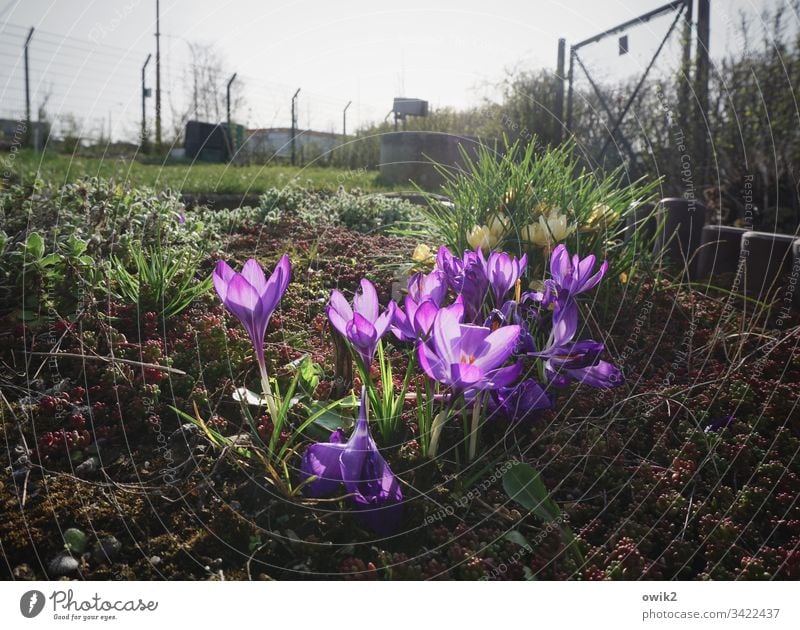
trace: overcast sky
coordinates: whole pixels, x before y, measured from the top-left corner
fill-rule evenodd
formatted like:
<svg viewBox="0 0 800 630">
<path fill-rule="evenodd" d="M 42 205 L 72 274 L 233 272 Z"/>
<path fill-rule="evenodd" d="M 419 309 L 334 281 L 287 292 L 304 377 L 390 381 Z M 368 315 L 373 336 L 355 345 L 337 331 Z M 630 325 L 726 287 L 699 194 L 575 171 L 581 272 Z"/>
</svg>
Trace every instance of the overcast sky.
<svg viewBox="0 0 800 630">
<path fill-rule="evenodd" d="M 342 107 L 352 99 L 348 128 L 385 117 L 394 96 L 427 98 L 433 106 L 465 107 L 499 95 L 495 87 L 509 69 L 554 69 L 559 36 L 573 43 L 663 4 L 665 0 L 463 0 L 403 0 L 388 2 L 361 0 L 269 1 L 260 0 L 161 0 L 161 15 L 164 109 L 178 108 L 186 96 L 185 73 L 189 42 L 215 43 L 229 69 L 238 73 L 245 87 L 246 107 L 240 115 L 249 126 L 284 126 L 289 124 L 289 98 L 301 86 L 300 126 L 340 132 Z M 24 104 L 21 46 L 30 25 L 37 28 L 30 49 L 33 111 L 46 93 L 50 93 L 47 111 L 51 117 L 72 113 L 89 125 L 112 124 L 115 137 L 133 134 L 140 111 L 139 70 L 148 52 L 154 52 L 155 0 L 0 0 L 0 116 L 20 115 Z M 631 53 L 619 58 L 616 39 L 585 49 L 584 57 L 599 76 L 611 78 L 631 75 L 643 68 L 672 21 L 669 15 L 628 31 Z M 784 0 L 712 0 L 711 48 L 714 56 L 742 46 L 735 33 L 740 10 L 757 20 L 762 7 L 788 3 Z M 667 71 L 678 60 L 678 37 L 674 37 L 659 68 Z M 154 86 L 152 62 L 147 81 Z M 789 21 L 796 24 L 799 17 L 790 14 Z"/>
</svg>

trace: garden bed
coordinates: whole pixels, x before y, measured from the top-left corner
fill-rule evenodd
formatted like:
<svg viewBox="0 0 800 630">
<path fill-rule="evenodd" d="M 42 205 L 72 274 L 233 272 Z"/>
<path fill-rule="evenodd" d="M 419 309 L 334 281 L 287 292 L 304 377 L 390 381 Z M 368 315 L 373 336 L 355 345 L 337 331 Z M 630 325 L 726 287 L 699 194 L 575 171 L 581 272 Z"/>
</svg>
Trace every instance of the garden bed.
<svg viewBox="0 0 800 630">
<path fill-rule="evenodd" d="M 399 529 L 383 536 L 364 526 L 341 492 L 330 498 L 313 498 L 298 487 L 302 452 L 315 440 L 326 440 L 325 426 L 311 426 L 292 447 L 285 472 L 268 470 L 257 439 L 270 439 L 274 421 L 260 407 L 251 430 L 246 412 L 231 396 L 241 385 L 258 388 L 258 365 L 248 335 L 212 292 L 207 290 L 167 320 L 111 291 L 74 290 L 81 253 L 37 276 L 31 266 L 19 289 L 5 293 L 0 342 L 3 435 L 0 538 L 4 578 L 156 579 L 786 579 L 800 576 L 800 488 L 799 330 L 795 315 L 776 321 L 774 312 L 721 291 L 695 291 L 660 276 L 614 277 L 590 303 L 580 303 L 585 336 L 605 341 L 606 354 L 626 376 L 623 386 L 598 390 L 579 383 L 558 391 L 555 407 L 524 423 L 490 418 L 483 428 L 481 456 L 468 464 L 456 455 L 460 427 L 449 425 L 442 434 L 443 454 L 435 460 L 422 455 L 412 380 L 397 436 L 391 443 L 375 432 L 380 448 L 401 485 L 404 511 Z M 170 223 L 164 236 L 209 254 L 198 258 L 196 279 L 208 278 L 221 257 L 237 269 L 252 257 L 271 270 L 284 253 L 291 259 L 294 275 L 265 335 L 267 360 L 283 387 L 303 365 L 306 404 L 326 404 L 341 385 L 341 362 L 324 308 L 334 288 L 350 297 L 365 276 L 376 286 L 380 303 L 385 306 L 404 282 L 417 241 L 378 233 L 366 234 L 338 225 L 309 224 L 292 212 L 266 222 L 252 214 L 230 215 L 218 226 L 203 224 L 212 215 L 183 216 L 175 200 L 141 201 L 128 195 L 125 208 L 153 208 Z M 555 506 L 549 516 L 508 491 L 508 472 L 520 462 L 534 467 Z M 60 207 L 61 219 L 123 204 L 88 189 Z M 397 382 L 405 367 L 405 345 L 386 340 Z M 326 418 L 328 431 L 353 419 L 346 409 Z M 115 255 L 87 238 L 97 260 Z M 42 193 L 33 216 L 46 217 L 47 193 Z M 135 229 L 149 230 L 145 219 Z"/>
</svg>

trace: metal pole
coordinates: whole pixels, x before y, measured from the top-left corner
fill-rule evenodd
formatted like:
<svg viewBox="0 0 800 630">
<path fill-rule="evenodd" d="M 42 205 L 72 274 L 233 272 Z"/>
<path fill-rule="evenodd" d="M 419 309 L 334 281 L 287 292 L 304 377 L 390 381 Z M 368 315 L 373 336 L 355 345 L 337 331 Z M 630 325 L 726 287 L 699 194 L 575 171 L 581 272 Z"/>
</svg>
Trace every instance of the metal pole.
<svg viewBox="0 0 800 630">
<path fill-rule="evenodd" d="M 26 145 L 30 145 L 31 133 L 30 99 L 29 65 L 28 50 L 31 39 L 35 29 L 31 27 L 24 44 L 24 62 L 25 84 L 25 90 L 26 110 L 25 114 L 26 128 Z"/>
<path fill-rule="evenodd" d="M 685 0 L 686 6 L 684 20 L 683 45 L 683 50 L 680 81 L 679 98 L 679 113 L 683 121 L 691 120 L 691 109 L 690 104 L 691 84 L 690 80 L 691 72 L 691 51 L 693 8 L 693 0 Z"/>
<path fill-rule="evenodd" d="M 234 73 L 231 77 L 227 84 L 226 93 L 227 118 L 227 122 L 229 129 L 231 125 L 231 86 L 237 76 L 237 73 Z"/>
<path fill-rule="evenodd" d="M 556 127 L 555 140 L 558 145 L 562 140 L 562 130 L 564 123 L 564 94 L 565 72 L 565 56 L 566 40 L 561 37 L 558 41 L 557 63 L 556 76 L 557 80 L 556 99 L 554 109 L 555 116 L 557 122 Z"/>
<path fill-rule="evenodd" d="M 348 109 L 352 103 L 352 101 L 349 101 L 343 110 L 343 138 L 346 138 L 347 133 L 346 128 L 346 113 Z"/>
<path fill-rule="evenodd" d="M 296 100 L 300 91 L 299 87 L 292 98 L 291 105 L 291 164 L 296 165 L 296 133 L 297 129 L 296 108 Z"/>
<path fill-rule="evenodd" d="M 574 69 L 574 64 L 575 50 L 572 45 L 570 48 L 570 53 L 568 75 L 567 109 L 566 120 L 566 129 L 568 133 L 572 134 L 573 130 L 573 91 Z"/>
<path fill-rule="evenodd" d="M 705 183 L 707 171 L 708 143 L 707 124 L 706 120 L 708 108 L 709 56 L 710 16 L 710 0 L 698 0 L 697 21 L 697 28 L 695 90 L 697 101 L 697 110 L 695 130 L 695 137 L 697 156 L 696 164 L 698 172 L 697 179 L 700 183 Z"/>
<path fill-rule="evenodd" d="M 232 159 L 235 149 L 235 145 L 231 120 L 231 86 L 238 74 L 234 73 L 228 81 L 226 89 L 226 112 L 227 116 L 226 141 L 228 146 L 229 160 Z"/>
<path fill-rule="evenodd" d="M 162 147 L 161 105 L 160 56 L 160 5 L 159 0 L 156 0 L 156 31 L 155 35 L 156 39 L 156 85 L 155 122 L 156 144 L 157 150 L 160 154 Z"/>
<path fill-rule="evenodd" d="M 142 67 L 141 74 L 142 106 L 141 137 L 141 147 L 143 152 L 146 152 L 147 139 L 146 120 L 146 99 L 147 95 L 146 80 L 146 69 L 152 56 L 149 53 Z"/>
</svg>

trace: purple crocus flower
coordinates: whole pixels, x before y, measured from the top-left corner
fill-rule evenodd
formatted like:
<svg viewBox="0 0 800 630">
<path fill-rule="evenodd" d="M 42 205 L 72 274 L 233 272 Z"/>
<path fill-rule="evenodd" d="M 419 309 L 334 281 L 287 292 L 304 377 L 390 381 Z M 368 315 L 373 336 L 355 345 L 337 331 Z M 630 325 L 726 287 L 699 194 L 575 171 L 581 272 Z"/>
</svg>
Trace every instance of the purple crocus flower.
<svg viewBox="0 0 800 630">
<path fill-rule="evenodd" d="M 457 292 L 461 291 L 463 283 L 464 261 L 451 253 L 447 247 L 443 245 L 437 252 L 436 263 L 436 270 L 442 273 L 450 288 Z"/>
<path fill-rule="evenodd" d="M 588 291 L 598 284 L 608 269 L 608 262 L 604 261 L 598 271 L 592 275 L 597 257 L 592 254 L 582 259 L 576 254 L 571 257 L 564 244 L 560 244 L 553 250 L 550 260 L 550 269 L 552 278 L 560 290 L 559 299 L 565 298 L 560 293 L 565 292 L 572 296 Z"/>
<path fill-rule="evenodd" d="M 429 299 L 437 306 L 441 306 L 447 294 L 448 286 L 447 278 L 444 273 L 438 270 L 434 270 L 427 274 L 417 273 L 410 277 L 407 284 L 408 294 L 417 304 Z"/>
<path fill-rule="evenodd" d="M 513 386 L 502 388 L 492 392 L 488 400 L 487 407 L 488 417 L 497 414 L 513 422 L 535 420 L 538 416 L 540 411 L 553 408 L 554 402 L 550 396 L 535 379 L 526 379 Z"/>
<path fill-rule="evenodd" d="M 352 307 L 338 290 L 333 290 L 326 311 L 328 318 L 335 329 L 352 344 L 363 362 L 364 367 L 368 370 L 380 339 L 386 332 L 393 320 L 396 306 L 392 301 L 381 314 L 377 293 L 373 284 L 366 279 L 362 279 L 360 284 L 361 290 L 354 295 Z"/>
<path fill-rule="evenodd" d="M 448 284 L 444 274 L 437 269 L 428 274 L 416 273 L 408 280 L 408 293 L 404 302 L 404 308 L 395 308 L 392 324 L 392 331 L 400 341 L 414 341 L 428 336 L 433 322 L 433 318 L 447 295 Z"/>
<path fill-rule="evenodd" d="M 522 362 L 505 367 L 501 367 L 512 354 L 521 332 L 520 325 L 503 326 L 494 331 L 486 327 L 460 323 L 465 311 L 463 303 L 456 303 L 448 307 L 440 309 L 434 320 L 430 339 L 418 345 L 418 353 L 420 364 L 429 377 L 460 392 L 473 392 L 477 390 L 490 390 L 508 386 L 518 378 L 522 370 Z"/>
<path fill-rule="evenodd" d="M 504 252 L 494 251 L 490 253 L 486 266 L 486 273 L 487 279 L 495 298 L 495 304 L 501 304 L 505 296 L 516 284 L 518 279 L 524 274 L 527 264 L 527 254 L 523 255 L 521 260 Z"/>
<path fill-rule="evenodd" d="M 222 302 L 241 322 L 247 331 L 253 345 L 260 368 L 265 373 L 264 338 L 270 318 L 285 292 L 291 277 L 291 264 L 287 255 L 283 255 L 268 280 L 263 270 L 255 259 L 249 259 L 244 265 L 240 273 L 235 272 L 223 259 L 218 262 L 212 275 L 214 286 Z"/>
<path fill-rule="evenodd" d="M 402 504 L 403 496 L 397 479 L 380 453 L 370 433 L 367 418 L 367 401 L 366 388 L 362 388 L 359 416 L 353 432 L 348 441 L 344 442 L 343 434 L 339 429 L 332 434 L 328 443 L 316 443 L 307 448 L 301 464 L 301 474 L 304 481 L 315 476 L 305 487 L 306 494 L 316 497 L 332 496 L 344 484 L 345 491 L 350 495 L 349 499 L 359 512 L 359 517 L 366 526 L 381 534 L 387 534 L 396 530 L 402 517 Z"/>
<path fill-rule="evenodd" d="M 462 285 L 459 294 L 464 298 L 465 318 L 470 322 L 476 322 L 479 316 L 489 288 L 489 282 L 486 271 L 486 261 L 480 248 L 475 251 L 465 251 L 463 260 L 464 266 Z"/>
<path fill-rule="evenodd" d="M 557 387 L 563 387 L 576 380 L 596 388 L 607 389 L 621 385 L 624 381 L 621 372 L 613 365 L 599 359 L 604 349 L 604 344 L 591 340 L 574 341 L 578 323 L 578 313 L 577 306 L 573 300 L 569 300 L 564 304 L 556 307 L 553 319 L 553 326 L 548 343 L 544 350 L 529 354 L 545 359 L 545 371 L 551 384 Z"/>
<path fill-rule="evenodd" d="M 533 337 L 530 332 L 531 327 L 535 317 L 531 316 L 531 309 L 528 305 L 511 300 L 507 300 L 500 309 L 496 309 L 492 310 L 483 325 L 493 330 L 503 326 L 511 324 L 520 325 L 521 331 L 517 344 L 514 351 L 514 355 L 529 354 L 535 351 L 535 345 Z"/>
<path fill-rule="evenodd" d="M 476 322 L 489 287 L 489 283 L 486 273 L 486 261 L 480 248 L 475 251 L 465 251 L 463 258 L 456 257 L 443 245 L 437 253 L 436 270 L 444 274 L 449 287 L 456 293 L 464 297 L 465 318 L 470 322 Z"/>
<path fill-rule="evenodd" d="M 400 341 L 413 341 L 428 338 L 435 316 L 440 308 L 430 299 L 418 304 L 408 295 L 405 300 L 405 309 L 395 308 L 392 324 L 392 331 Z"/>
</svg>

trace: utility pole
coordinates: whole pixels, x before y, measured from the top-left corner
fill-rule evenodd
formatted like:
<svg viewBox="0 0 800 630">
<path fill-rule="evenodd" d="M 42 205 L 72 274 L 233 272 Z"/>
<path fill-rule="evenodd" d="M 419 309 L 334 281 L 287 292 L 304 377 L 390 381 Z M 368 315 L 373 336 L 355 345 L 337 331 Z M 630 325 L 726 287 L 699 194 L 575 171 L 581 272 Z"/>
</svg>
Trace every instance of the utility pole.
<svg viewBox="0 0 800 630">
<path fill-rule="evenodd" d="M 156 148 L 159 154 L 161 153 L 162 145 L 161 105 L 161 98 L 160 47 L 160 1 L 156 0 L 156 31 L 155 35 L 156 39 L 156 92 L 155 115 L 156 119 L 155 123 L 156 143 Z"/>
<path fill-rule="evenodd" d="M 710 6 L 710 0 L 697 0 L 698 9 L 697 17 L 696 65 L 695 74 L 695 90 L 697 101 L 697 109 L 695 129 L 695 139 L 697 156 L 696 163 L 697 174 L 696 179 L 697 183 L 705 184 L 708 171 L 708 148 L 707 117 L 709 97 L 708 93 L 709 71 Z"/>
<path fill-rule="evenodd" d="M 351 105 L 353 101 L 349 101 L 343 110 L 343 139 L 346 139 L 347 134 L 346 127 L 346 114 L 348 109 Z"/>
<path fill-rule="evenodd" d="M 26 111 L 25 115 L 26 127 L 26 145 L 30 145 L 31 135 L 30 95 L 29 68 L 28 48 L 35 28 L 31 27 L 24 44 L 24 62 L 25 84 L 25 89 Z"/>
<path fill-rule="evenodd" d="M 297 121 L 296 101 L 301 89 L 299 87 L 292 98 L 291 105 L 291 164 L 296 165 L 296 143 Z"/>
<path fill-rule="evenodd" d="M 558 145 L 562 140 L 562 130 L 564 123 L 564 84 L 566 79 L 565 74 L 565 56 L 566 40 L 561 37 L 558 41 L 557 63 L 556 76 L 557 80 L 556 99 L 554 110 L 556 121 L 556 127 L 555 140 Z"/>
<path fill-rule="evenodd" d="M 150 91 L 146 86 L 146 69 L 152 56 L 151 54 L 148 54 L 146 60 L 142 66 L 141 75 L 142 105 L 141 137 L 141 149 L 143 153 L 147 153 L 147 140 L 146 117 L 146 98 L 150 95 Z"/>
</svg>

